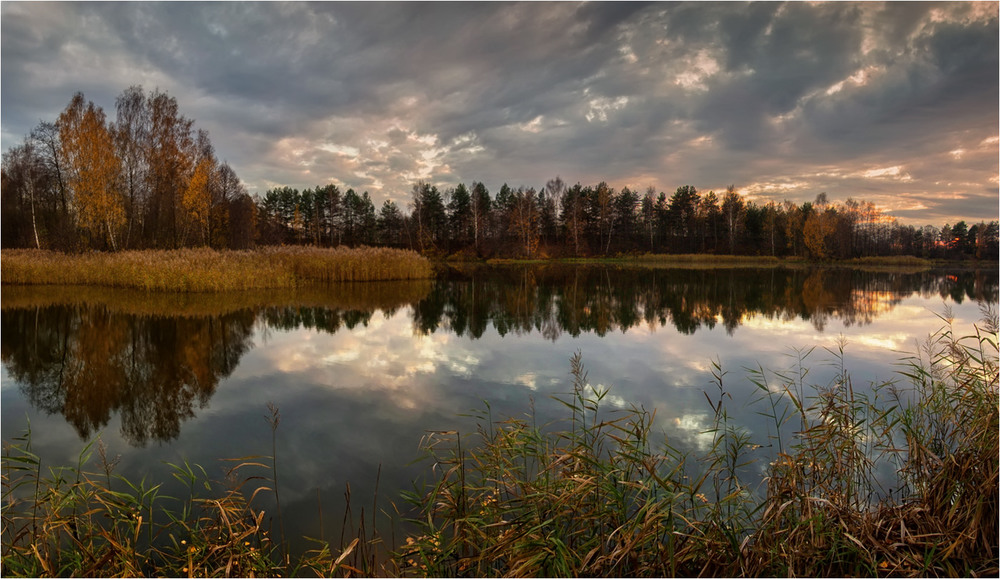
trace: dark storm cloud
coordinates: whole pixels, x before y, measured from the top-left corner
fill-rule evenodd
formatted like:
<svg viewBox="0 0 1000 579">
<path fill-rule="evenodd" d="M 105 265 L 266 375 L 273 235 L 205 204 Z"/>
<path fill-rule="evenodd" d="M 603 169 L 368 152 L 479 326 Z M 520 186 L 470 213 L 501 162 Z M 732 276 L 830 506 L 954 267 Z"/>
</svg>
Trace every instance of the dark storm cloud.
<svg viewBox="0 0 1000 579">
<path fill-rule="evenodd" d="M 567 181 L 670 190 L 684 183 L 717 190 L 731 183 L 750 196 L 804 202 L 824 190 L 833 201 L 862 196 L 913 222 L 971 219 L 997 213 L 998 43 L 997 5 L 980 3 L 416 3 L 2 3 L 2 128 L 4 149 L 13 145 L 41 119 L 53 120 L 77 90 L 102 105 L 113 119 L 114 97 L 132 83 L 166 91 L 178 99 L 182 112 L 210 131 L 218 152 L 257 193 L 277 184 L 303 188 L 328 182 L 369 190 L 378 205 L 385 197 L 404 202 L 415 180 L 431 180 L 444 187 L 480 179 L 495 193 L 502 183 L 537 187 L 558 174 Z"/>
</svg>

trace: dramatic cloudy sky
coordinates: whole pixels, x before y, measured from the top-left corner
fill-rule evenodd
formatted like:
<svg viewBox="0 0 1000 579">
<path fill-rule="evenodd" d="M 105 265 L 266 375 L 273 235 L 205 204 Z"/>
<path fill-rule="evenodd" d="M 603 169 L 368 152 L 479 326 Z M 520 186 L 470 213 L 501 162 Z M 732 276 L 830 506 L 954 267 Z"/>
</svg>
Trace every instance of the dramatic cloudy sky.
<svg viewBox="0 0 1000 579">
<path fill-rule="evenodd" d="M 282 184 L 302 188 L 328 183 L 369 191 L 377 204 L 388 197 L 406 206 L 412 184 L 421 179 L 446 187 L 479 180 L 495 193 L 502 183 L 539 187 L 557 174 L 567 181 L 670 192 L 683 184 L 719 191 L 732 183 L 749 198 L 806 201 L 825 191 L 833 202 L 853 197 L 873 201 L 905 222 L 921 225 L 998 217 L 998 53 L 997 3 L 692 3 L 106 3 L 29 3 L 2 2 L 2 148 L 16 144 L 40 120 L 53 120 L 78 90 L 114 115 L 114 98 L 131 84 L 165 91 L 178 99 L 181 112 L 209 131 L 219 157 L 228 161 L 254 193 Z"/>
</svg>

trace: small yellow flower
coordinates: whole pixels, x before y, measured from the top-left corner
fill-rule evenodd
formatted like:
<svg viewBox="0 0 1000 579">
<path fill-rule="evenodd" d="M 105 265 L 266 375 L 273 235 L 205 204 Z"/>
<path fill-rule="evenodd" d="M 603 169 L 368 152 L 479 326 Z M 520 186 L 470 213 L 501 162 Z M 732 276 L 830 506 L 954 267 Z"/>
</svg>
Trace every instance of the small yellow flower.
<svg viewBox="0 0 1000 579">
<path fill-rule="evenodd" d="M 186 540 L 181 540 L 181 542 L 179 542 L 183 545 L 186 545 Z"/>
<path fill-rule="evenodd" d="M 244 545 L 247 546 L 251 545 L 250 544 L 250 542 L 249 541 L 245 541 Z"/>
<path fill-rule="evenodd" d="M 879 568 L 884 569 L 888 568 L 888 566 L 889 566 L 887 561 L 883 561 L 878 564 Z"/>
<path fill-rule="evenodd" d="M 186 572 L 188 572 L 188 568 L 187 567 L 183 567 L 185 568 L 182 568 L 182 572 L 188 573 Z"/>
<path fill-rule="evenodd" d="M 190 553 L 194 553 L 197 550 L 195 546 L 191 546 L 188 548 L 188 552 Z"/>
</svg>

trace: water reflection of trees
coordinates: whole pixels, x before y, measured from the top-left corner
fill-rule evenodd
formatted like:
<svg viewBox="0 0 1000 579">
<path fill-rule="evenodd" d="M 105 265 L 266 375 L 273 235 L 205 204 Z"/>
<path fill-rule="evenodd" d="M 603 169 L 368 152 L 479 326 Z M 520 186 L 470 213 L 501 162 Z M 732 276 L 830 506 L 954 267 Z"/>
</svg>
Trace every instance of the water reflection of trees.
<svg viewBox="0 0 1000 579">
<path fill-rule="evenodd" d="M 552 341 L 564 334 L 594 333 L 601 336 L 639 326 L 660 327 L 670 324 L 685 335 L 720 325 L 730 332 L 753 317 L 781 320 L 805 319 L 821 330 L 832 319 L 848 324 L 868 324 L 909 296 L 940 297 L 960 303 L 968 299 L 997 302 L 997 279 L 993 272 L 937 273 L 894 273 L 839 269 L 745 269 L 701 270 L 549 266 L 485 268 L 448 272 L 433 284 L 415 285 L 370 284 L 322 294 L 174 297 L 45 288 L 4 288 L 3 314 L 0 318 L 0 354 L 11 378 L 17 381 L 32 405 L 47 412 L 62 414 L 83 438 L 89 438 L 118 412 L 123 436 L 135 446 L 177 437 L 182 423 L 208 402 L 221 380 L 230 375 L 249 348 L 254 331 L 308 329 L 332 333 L 368 325 L 378 309 L 388 315 L 409 304 L 415 333 L 426 334 L 443 329 L 461 336 L 480 338 L 491 326 L 501 335 L 538 332 Z"/>
<path fill-rule="evenodd" d="M 937 295 L 960 303 L 966 299 L 997 301 L 997 279 L 988 272 L 968 272 L 956 274 L 882 272 L 851 269 L 637 269 L 606 267 L 548 267 L 479 268 L 452 272 L 436 284 L 428 297 L 413 306 L 414 330 L 424 335 L 444 326 L 457 334 L 479 338 L 491 324 L 500 335 L 537 332 L 553 340 L 564 333 L 574 336 L 591 332 L 601 336 L 614 331 L 624 331 L 641 324 L 651 327 L 671 325 L 684 335 L 721 324 L 729 334 L 751 317 L 779 320 L 805 319 L 821 331 L 833 318 L 847 325 L 868 324 L 914 293 L 927 298 Z"/>
<path fill-rule="evenodd" d="M 141 446 L 152 440 L 167 440 L 178 436 L 181 422 L 193 416 L 193 405 L 205 406 L 221 379 L 229 375 L 249 348 L 256 315 L 250 310 L 205 317 L 139 316 L 110 311 L 106 305 L 89 305 L 76 307 L 52 306 L 29 309 L 5 309 L 0 320 L 2 331 L 2 358 L 11 377 L 17 381 L 32 405 L 49 413 L 61 413 L 84 439 L 106 425 L 115 411 L 120 415 L 122 435 L 133 444 Z"/>
<path fill-rule="evenodd" d="M 107 425 L 114 413 L 120 416 L 122 436 L 133 445 L 142 446 L 151 440 L 164 441 L 178 436 L 182 422 L 194 416 L 195 406 L 205 407 L 222 379 L 230 375 L 246 352 L 254 346 L 250 338 L 258 327 L 281 329 L 304 327 L 330 332 L 367 324 L 377 308 L 390 313 L 427 295 L 431 284 L 428 280 L 374 284 L 347 284 L 331 289 L 305 289 L 294 292 L 252 292 L 232 294 L 161 294 L 93 288 L 5 286 L 0 329 L 0 357 L 32 406 L 51 414 L 62 414 L 83 439 Z"/>
</svg>

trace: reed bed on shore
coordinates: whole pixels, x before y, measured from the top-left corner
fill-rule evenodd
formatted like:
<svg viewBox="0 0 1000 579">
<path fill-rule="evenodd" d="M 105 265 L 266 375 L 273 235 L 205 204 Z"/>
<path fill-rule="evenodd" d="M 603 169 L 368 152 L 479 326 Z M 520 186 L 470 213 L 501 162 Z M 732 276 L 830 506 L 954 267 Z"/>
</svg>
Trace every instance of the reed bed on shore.
<svg viewBox="0 0 1000 579">
<path fill-rule="evenodd" d="M 196 249 L 128 251 L 110 253 L 94 252 L 79 254 L 66 254 L 42 250 L 5 250 L 0 261 L 0 278 L 3 284 L 57 285 L 90 285 L 151 291 L 208 292 L 287 288 L 344 282 L 422 279 L 432 277 L 430 262 L 413 251 L 385 248 L 321 248 L 297 246 L 268 247 L 253 251 L 218 251 L 206 248 Z"/>
<path fill-rule="evenodd" d="M 119 478 L 99 445 L 100 463 L 91 467 L 89 446 L 75 467 L 43 471 L 40 459 L 31 452 L 31 433 L 5 445 L 3 456 L 3 570 L 7 576 L 475 576 L 868 576 L 873 577 L 998 576 L 998 486 L 1000 422 L 996 311 L 984 308 L 984 322 L 969 336 L 957 337 L 949 319 L 915 354 L 902 360 L 898 380 L 856 389 L 844 362 L 844 343 L 829 351 L 839 365 L 833 382 L 818 386 L 807 381 L 810 350 L 798 353 L 797 366 L 788 372 L 750 371 L 757 394 L 756 407 L 773 425 L 763 436 L 746 431 L 729 416 L 726 372 L 716 363 L 713 373 L 717 390 L 705 394 L 714 417 L 708 451 L 679 452 L 654 434 L 655 413 L 639 407 L 610 413 L 602 405 L 609 391 L 591 386 L 578 353 L 571 361 L 572 389 L 558 399 L 567 417 L 556 424 L 538 425 L 532 412 L 521 418 L 494 417 L 486 405 L 476 433 L 431 432 L 422 444 L 432 465 L 429 482 L 404 495 L 416 509 L 415 530 L 388 558 L 376 555 L 388 546 L 363 523 L 337 546 L 322 541 L 299 558 L 290 558 L 283 536 L 272 536 L 255 501 L 258 494 L 279 492 L 275 456 L 236 459 L 225 484 L 208 482 L 203 469 L 184 464 L 172 467 L 191 490 L 189 498 L 167 499 L 153 487 Z M 252 492 L 245 482 L 261 476 L 266 483 Z M 280 415 L 271 407 L 272 446 Z M 751 471 L 763 472 L 763 488 L 752 482 Z M 264 475 L 243 476 L 250 469 L 264 469 Z"/>
</svg>

